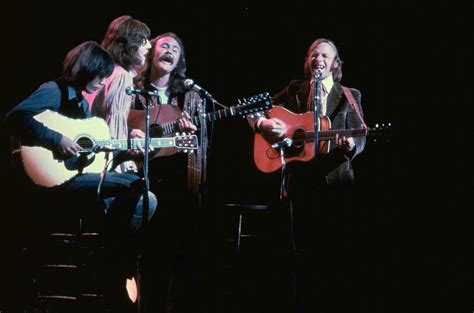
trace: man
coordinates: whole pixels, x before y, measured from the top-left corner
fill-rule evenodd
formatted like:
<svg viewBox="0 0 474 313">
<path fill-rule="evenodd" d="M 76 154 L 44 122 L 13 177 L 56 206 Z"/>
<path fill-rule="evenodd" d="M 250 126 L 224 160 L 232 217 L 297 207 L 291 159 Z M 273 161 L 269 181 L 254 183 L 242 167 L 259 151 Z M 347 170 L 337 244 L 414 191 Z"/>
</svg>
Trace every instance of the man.
<svg viewBox="0 0 474 313">
<path fill-rule="evenodd" d="M 354 204 L 352 190 L 346 187 L 354 184 L 354 176 L 351 161 L 365 148 L 365 137 L 361 136 L 339 135 L 336 130 L 335 137 L 327 142 L 320 141 L 319 145 L 329 144 L 324 152 L 318 150 L 315 163 L 314 156 L 308 160 L 307 153 L 314 153 L 314 149 L 301 152 L 305 157 L 289 163 L 284 181 L 288 183 L 288 189 L 284 190 L 283 195 L 288 195 L 292 217 L 292 233 L 296 270 L 293 274 L 297 298 L 294 304 L 305 313 L 324 308 L 330 308 L 331 296 L 336 296 L 340 286 L 336 282 L 337 264 L 344 253 L 340 248 L 344 243 L 344 231 L 340 231 L 345 225 L 341 222 Z M 358 90 L 344 87 L 340 84 L 343 63 L 334 42 L 321 38 L 314 41 L 308 49 L 304 65 L 305 80 L 291 80 L 286 87 L 272 98 L 274 104 L 283 106 L 296 114 L 308 114 L 313 116 L 317 92 L 315 89 L 316 79 L 320 79 L 320 100 L 317 104 L 319 110 L 320 122 L 327 118 L 330 122 L 330 128 L 334 130 L 358 129 L 364 127 L 360 102 L 361 95 Z M 292 146 L 285 148 L 288 157 L 298 155 L 298 145 L 310 145 L 312 135 L 307 136 L 305 140 L 294 133 L 295 128 L 302 128 L 309 132 L 314 131 L 314 117 L 309 125 L 296 123 L 285 119 L 285 115 L 278 115 L 278 107 L 265 117 L 249 120 L 250 125 L 266 139 L 278 142 L 288 137 L 293 139 Z M 274 160 L 279 161 L 278 151 Z"/>
<path fill-rule="evenodd" d="M 199 231 L 200 223 L 199 217 L 204 215 L 198 204 L 201 180 L 201 174 L 205 175 L 207 169 L 203 166 L 207 151 L 207 135 L 199 138 L 200 148 L 197 152 L 188 155 L 163 151 L 150 161 L 151 190 L 160 195 L 160 216 L 150 224 L 150 231 L 154 234 L 149 238 L 157 238 L 158 244 L 155 240 L 149 243 L 150 267 L 150 295 L 149 299 L 150 311 L 159 313 L 171 311 L 182 312 L 207 312 L 206 296 L 202 296 L 204 288 L 199 288 L 196 279 L 200 257 L 199 251 L 202 235 Z M 143 71 L 134 79 L 139 87 L 157 92 L 160 96 L 151 98 L 151 105 L 158 108 L 157 121 L 151 118 L 151 125 L 178 121 L 178 131 L 194 132 L 198 128 L 189 120 L 190 116 L 198 116 L 203 110 L 203 101 L 196 92 L 186 90 L 183 85 L 187 69 L 184 45 L 176 33 L 168 32 L 156 36 L 151 41 L 152 46 Z M 146 101 L 142 95 L 135 98 L 135 109 L 145 109 Z M 200 125 L 200 134 L 206 134 L 206 125 Z M 154 134 L 152 130 L 152 136 L 161 136 L 160 132 Z"/>
<path fill-rule="evenodd" d="M 64 160 L 64 166 L 81 150 L 81 144 L 53 129 L 55 125 L 48 127 L 35 117 L 48 110 L 73 119 L 83 119 L 91 116 L 88 103 L 82 95 L 82 91 L 90 94 L 102 88 L 106 79 L 113 72 L 114 62 L 109 53 L 94 41 L 86 41 L 69 51 L 63 63 L 63 76 L 59 79 L 44 83 L 26 99 L 13 108 L 6 116 L 5 124 L 11 135 L 19 137 L 23 146 L 38 146 L 52 151 L 55 159 Z M 143 199 L 142 180 L 138 176 L 126 173 L 107 172 L 102 178 L 100 173 L 78 173 L 62 183 L 52 186 L 35 185 L 25 176 L 27 183 L 36 191 L 35 195 L 43 196 L 49 204 L 59 203 L 67 209 L 63 213 L 68 215 L 78 209 L 80 215 L 102 208 L 105 215 L 105 244 L 111 259 L 106 269 L 112 277 L 106 281 L 112 285 L 104 291 L 113 311 L 123 308 L 123 301 L 118 301 L 117 294 L 125 295 L 125 277 L 133 276 L 134 256 L 134 248 L 126 247 L 130 269 L 125 271 L 123 267 L 113 267 L 121 262 L 117 253 L 124 250 L 124 242 L 129 242 L 130 238 L 139 230 L 142 223 Z M 150 192 L 149 197 L 149 218 L 153 216 L 157 203 L 156 197 Z M 136 154 L 128 150 L 115 155 L 115 159 L 120 160 Z M 57 216 L 45 210 L 46 219 L 51 219 Z"/>
</svg>

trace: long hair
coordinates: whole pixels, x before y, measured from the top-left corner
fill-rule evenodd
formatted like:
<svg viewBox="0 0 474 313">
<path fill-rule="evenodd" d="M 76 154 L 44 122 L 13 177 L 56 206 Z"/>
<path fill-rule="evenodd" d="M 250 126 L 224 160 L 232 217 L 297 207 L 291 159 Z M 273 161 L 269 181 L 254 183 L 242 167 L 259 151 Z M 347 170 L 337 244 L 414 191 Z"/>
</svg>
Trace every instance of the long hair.
<svg viewBox="0 0 474 313">
<path fill-rule="evenodd" d="M 107 49 L 114 59 L 116 63 L 128 70 L 130 70 L 135 65 L 139 64 L 141 61 L 137 54 L 138 50 L 150 36 L 151 32 L 148 26 L 144 23 L 127 15 L 126 15 L 115 18 L 110 24 L 101 44 L 103 48 Z"/>
<path fill-rule="evenodd" d="M 153 66 L 153 60 L 155 57 L 155 48 L 157 43 L 159 39 L 166 37 L 171 37 L 176 40 L 180 48 L 180 56 L 176 67 L 170 74 L 170 80 L 169 87 L 172 94 L 176 94 L 181 93 L 185 91 L 182 82 L 186 77 L 186 72 L 187 68 L 186 64 L 184 46 L 181 39 L 173 32 L 167 32 L 157 36 L 150 41 L 152 47 L 147 55 L 146 63 L 143 69 L 140 74 L 136 76 L 135 82 L 138 86 L 142 86 L 146 83 L 148 83 L 151 71 L 151 67 Z"/>
<path fill-rule="evenodd" d="M 95 41 L 87 41 L 80 44 L 68 52 L 63 63 L 63 79 L 67 82 L 82 89 L 91 81 L 97 77 L 104 78 L 109 76 L 112 74 L 114 67 L 114 62 L 110 54 Z"/>
<path fill-rule="evenodd" d="M 341 81 L 342 77 L 342 68 L 343 62 L 339 56 L 338 50 L 334 42 L 328 39 L 323 38 L 319 38 L 314 41 L 308 49 L 307 54 L 305 58 L 304 69 L 304 75 L 306 79 L 311 79 L 312 74 L 311 53 L 318 45 L 322 43 L 326 43 L 330 45 L 333 49 L 335 53 L 335 57 L 334 62 L 337 62 L 338 66 L 332 69 L 333 80 L 339 82 Z"/>
</svg>

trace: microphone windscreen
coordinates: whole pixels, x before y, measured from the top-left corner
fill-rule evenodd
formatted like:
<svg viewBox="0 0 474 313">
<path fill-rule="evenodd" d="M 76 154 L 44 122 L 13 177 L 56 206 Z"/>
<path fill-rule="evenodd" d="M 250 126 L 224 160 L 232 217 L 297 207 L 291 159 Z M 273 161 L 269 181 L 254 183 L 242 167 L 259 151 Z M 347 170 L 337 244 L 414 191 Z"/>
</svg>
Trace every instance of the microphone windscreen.
<svg viewBox="0 0 474 313">
<path fill-rule="evenodd" d="M 134 88 L 130 86 L 126 88 L 125 91 L 127 95 L 132 95 L 133 93 Z"/>
<path fill-rule="evenodd" d="M 185 79 L 183 82 L 184 87 L 189 90 L 191 89 L 194 84 L 194 81 L 191 79 Z"/>
</svg>

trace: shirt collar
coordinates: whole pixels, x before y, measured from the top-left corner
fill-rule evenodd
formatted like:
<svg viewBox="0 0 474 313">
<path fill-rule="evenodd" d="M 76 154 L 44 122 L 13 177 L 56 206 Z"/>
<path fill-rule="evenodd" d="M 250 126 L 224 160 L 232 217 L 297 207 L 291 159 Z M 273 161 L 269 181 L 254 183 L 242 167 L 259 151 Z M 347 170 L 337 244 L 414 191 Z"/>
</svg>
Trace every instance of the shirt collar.
<svg viewBox="0 0 474 313">
<path fill-rule="evenodd" d="M 324 80 L 323 78 L 322 83 L 327 93 L 329 94 L 334 84 L 333 78 L 331 73 L 331 75 L 328 75 Z"/>
<path fill-rule="evenodd" d="M 68 86 L 68 101 L 70 101 L 76 99 L 77 102 L 81 102 L 84 98 L 81 93 L 82 92 L 78 92 L 73 86 L 69 85 Z"/>
<path fill-rule="evenodd" d="M 329 75 L 324 79 L 321 82 L 324 87 L 324 88 L 328 94 L 331 90 L 334 84 L 333 78 L 331 73 L 331 75 Z M 314 78 L 312 78 L 311 83 L 312 84 L 314 84 Z"/>
</svg>

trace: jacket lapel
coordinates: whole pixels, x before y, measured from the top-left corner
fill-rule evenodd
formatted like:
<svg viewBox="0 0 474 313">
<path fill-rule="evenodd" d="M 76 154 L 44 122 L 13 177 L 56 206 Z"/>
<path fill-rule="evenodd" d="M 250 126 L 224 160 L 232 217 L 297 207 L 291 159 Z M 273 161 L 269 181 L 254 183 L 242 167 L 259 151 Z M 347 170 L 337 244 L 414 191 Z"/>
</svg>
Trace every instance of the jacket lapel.
<svg viewBox="0 0 474 313">
<path fill-rule="evenodd" d="M 310 81 L 306 80 L 302 83 L 301 83 L 297 90 L 297 100 L 299 111 L 300 112 L 306 112 L 307 105 L 308 99 L 310 92 L 309 87 L 310 89 Z"/>
<path fill-rule="evenodd" d="M 327 103 L 327 110 L 326 114 L 327 116 L 332 117 L 332 115 L 338 106 L 341 100 L 343 93 L 342 87 L 339 83 L 335 82 L 328 96 Z"/>
</svg>

